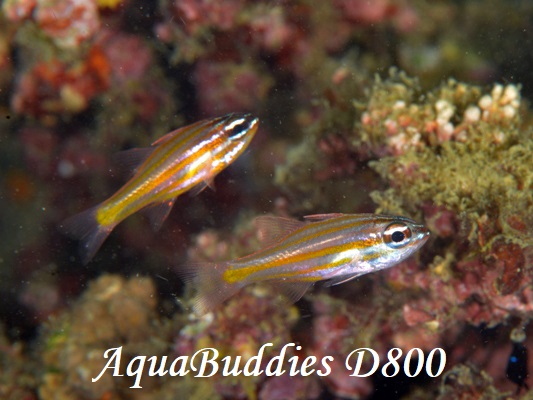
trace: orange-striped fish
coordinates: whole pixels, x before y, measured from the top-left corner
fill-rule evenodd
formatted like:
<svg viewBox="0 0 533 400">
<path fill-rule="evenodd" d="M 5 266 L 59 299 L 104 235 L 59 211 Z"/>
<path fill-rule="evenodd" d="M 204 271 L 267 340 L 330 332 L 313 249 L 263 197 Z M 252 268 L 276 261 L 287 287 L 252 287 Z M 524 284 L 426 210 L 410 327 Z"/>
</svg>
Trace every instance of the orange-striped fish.
<svg viewBox="0 0 533 400">
<path fill-rule="evenodd" d="M 215 176 L 229 165 L 245 150 L 255 134 L 258 126 L 258 119 L 248 114 L 230 114 L 225 116 L 198 122 L 171 132 L 159 139 L 147 148 L 127 150 L 122 155 L 123 160 L 131 165 L 137 164 L 132 178 L 112 196 L 100 204 L 64 222 L 61 227 L 67 233 L 81 239 L 81 255 L 85 264 L 92 258 L 108 235 L 118 223 L 139 210 L 149 207 L 148 215 L 155 230 L 159 229 L 171 210 L 175 200 L 178 196 L 192 189 L 198 192 L 211 185 Z"/>
<path fill-rule="evenodd" d="M 212 309 L 248 284 L 263 281 L 272 281 L 294 301 L 299 300 L 314 282 L 326 280 L 330 286 L 346 282 L 364 274 L 391 267 L 410 256 L 426 242 L 430 234 L 425 226 L 405 217 L 368 214 L 322 214 L 304 217 L 310 222 L 306 223 L 290 219 L 275 217 L 260 217 L 256 219 L 259 237 L 266 243 L 266 247 L 252 254 L 232 261 L 211 265 L 195 265 L 185 266 L 181 272 L 184 278 L 197 284 L 198 294 L 194 302 L 195 310 L 200 314 Z"/>
</svg>

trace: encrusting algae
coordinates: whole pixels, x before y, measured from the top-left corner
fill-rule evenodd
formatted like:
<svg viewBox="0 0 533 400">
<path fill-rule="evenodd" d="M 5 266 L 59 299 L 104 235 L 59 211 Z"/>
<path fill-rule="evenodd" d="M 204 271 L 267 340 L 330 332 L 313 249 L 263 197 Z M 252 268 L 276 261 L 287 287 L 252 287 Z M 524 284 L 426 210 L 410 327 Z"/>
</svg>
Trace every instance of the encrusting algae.
<svg viewBox="0 0 533 400">
<path fill-rule="evenodd" d="M 425 222 L 434 236 L 422 252 L 418 266 L 407 262 L 384 274 L 390 293 L 380 290 L 370 308 L 386 307 L 390 315 L 376 324 L 406 324 L 409 328 L 399 330 L 392 340 L 398 345 L 411 346 L 423 343 L 431 349 L 452 331 L 469 325 L 493 327 L 519 319 L 526 327 L 533 309 L 532 271 L 533 257 L 533 133 L 527 105 L 521 101 L 520 86 L 496 84 L 487 88 L 450 80 L 429 91 L 423 90 L 416 80 L 392 69 L 389 78 L 377 78 L 364 97 L 358 96 L 352 101 L 356 114 L 351 128 L 328 123 L 343 110 L 329 104 L 308 129 L 301 143 L 288 152 L 287 164 L 278 167 L 275 181 L 289 199 L 298 198 L 304 193 L 311 193 L 308 203 L 294 203 L 296 208 L 315 210 L 331 200 L 329 186 L 359 181 L 362 176 L 369 177 L 367 165 L 376 173 L 373 190 L 367 193 L 364 187 L 344 185 L 345 196 L 336 196 L 338 209 L 348 208 L 368 196 L 378 205 L 377 212 L 412 216 Z M 335 177 L 326 183 L 317 178 L 328 174 Z M 324 143 L 336 143 L 333 153 Z M 356 168 L 344 168 L 348 159 Z M 286 177 L 288 171 L 295 171 L 296 176 Z M 311 164 L 309 154 L 319 161 Z M 333 169 L 341 174 L 330 174 Z"/>
<path fill-rule="evenodd" d="M 5 0 L 0 7 L 0 157 L 2 161 L 0 271 L 1 322 L 5 332 L 0 339 L 0 398 L 102 400 L 126 399 L 223 399 L 418 398 L 530 398 L 532 383 L 511 333 L 519 329 L 524 337 L 519 346 L 533 348 L 531 109 L 533 54 L 529 49 L 533 3 L 529 0 L 453 1 L 336 0 L 295 2 L 187 0 L 135 1 L 113 0 Z M 256 251 L 260 247 L 250 221 L 267 213 L 286 218 L 319 213 L 374 213 L 405 215 L 431 229 L 431 237 L 414 255 L 386 270 L 308 294 L 296 305 L 289 305 L 265 282 L 254 283 L 201 317 L 191 311 L 198 285 L 185 285 L 179 276 L 180 266 L 189 262 L 225 263 Z M 111 152 L 147 145 L 172 127 L 233 112 L 261 115 L 262 131 L 245 158 L 220 176 L 216 192 L 208 191 L 199 197 L 181 196 L 179 207 L 159 234 L 150 234 L 145 218 L 128 217 L 92 268 L 81 267 L 68 240 L 57 233 L 57 223 L 123 184 L 111 161 Z M 219 350 L 221 355 L 246 363 L 268 342 L 274 343 L 262 355 L 266 363 L 288 343 L 300 343 L 302 350 L 291 347 L 284 358 L 298 358 L 335 356 L 329 376 L 222 376 L 220 371 L 208 380 L 186 376 L 148 376 L 148 359 L 140 389 L 129 389 L 137 378 L 106 371 L 98 382 L 91 382 L 105 365 L 104 350 L 121 346 L 123 364 L 137 357 L 185 357 L 208 345 Z M 384 379 L 379 373 L 363 380 L 347 375 L 343 360 L 354 347 L 370 347 L 383 356 L 394 347 L 430 351 L 438 347 L 446 349 L 447 367 L 440 377 Z M 100 222 L 109 222 L 117 208 L 101 214 Z M 384 74 L 391 65 L 407 72 Z M 225 276 L 236 282 L 242 271 Z M 109 276 L 106 271 L 130 277 Z"/>
</svg>

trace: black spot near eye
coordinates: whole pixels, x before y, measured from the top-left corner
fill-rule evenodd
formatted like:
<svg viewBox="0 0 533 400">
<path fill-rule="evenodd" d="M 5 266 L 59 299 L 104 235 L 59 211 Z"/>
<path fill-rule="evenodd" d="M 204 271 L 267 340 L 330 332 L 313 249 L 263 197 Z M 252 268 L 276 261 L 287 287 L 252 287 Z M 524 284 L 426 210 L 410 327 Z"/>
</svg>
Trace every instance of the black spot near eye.
<svg viewBox="0 0 533 400">
<path fill-rule="evenodd" d="M 397 243 L 401 242 L 405 239 L 405 235 L 404 233 L 399 231 L 396 231 L 392 233 L 391 238 L 393 242 Z"/>
</svg>

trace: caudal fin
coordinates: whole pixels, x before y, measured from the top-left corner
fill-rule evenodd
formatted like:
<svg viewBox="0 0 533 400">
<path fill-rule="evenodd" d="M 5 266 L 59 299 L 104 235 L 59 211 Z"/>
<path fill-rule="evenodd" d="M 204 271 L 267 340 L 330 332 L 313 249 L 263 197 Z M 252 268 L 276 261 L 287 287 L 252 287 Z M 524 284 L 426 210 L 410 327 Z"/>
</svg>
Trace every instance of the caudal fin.
<svg viewBox="0 0 533 400">
<path fill-rule="evenodd" d="M 224 280 L 223 276 L 224 272 L 228 267 L 228 262 L 216 264 L 212 263 L 200 263 L 188 264 L 181 267 L 178 273 L 185 281 L 191 283 L 196 288 L 197 293 L 193 300 L 193 308 L 197 314 L 202 315 L 214 309 L 245 286 L 243 283 L 229 283 Z"/>
<path fill-rule="evenodd" d="M 88 263 L 93 257 L 107 237 L 116 225 L 104 226 L 100 225 L 96 219 L 96 212 L 99 206 L 96 206 L 69 218 L 59 225 L 59 229 L 64 233 L 76 239 L 80 240 L 80 257 L 84 265 Z"/>
</svg>

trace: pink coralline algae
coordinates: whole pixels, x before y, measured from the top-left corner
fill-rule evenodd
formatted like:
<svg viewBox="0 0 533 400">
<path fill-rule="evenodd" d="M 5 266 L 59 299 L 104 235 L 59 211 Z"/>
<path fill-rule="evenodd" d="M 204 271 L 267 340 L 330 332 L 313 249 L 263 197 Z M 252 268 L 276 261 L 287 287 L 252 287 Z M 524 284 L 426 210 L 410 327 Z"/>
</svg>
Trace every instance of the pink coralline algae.
<svg viewBox="0 0 533 400">
<path fill-rule="evenodd" d="M 313 344 L 310 353 L 318 357 L 333 356 L 335 360 L 331 362 L 332 373 L 323 378 L 327 388 L 337 396 L 344 398 L 358 398 L 369 395 L 374 390 L 371 380 L 351 376 L 344 364 L 347 355 L 353 350 L 360 347 L 367 347 L 369 339 L 378 332 L 375 331 L 379 322 L 377 318 L 372 319 L 364 310 L 370 310 L 370 308 L 354 307 L 346 302 L 324 296 L 318 296 L 312 300 L 315 316 L 313 322 Z M 379 352 L 384 351 L 373 343 L 372 347 Z"/>
<path fill-rule="evenodd" d="M 343 11 L 343 15 L 350 20 L 367 24 L 373 24 L 378 23 L 388 18 L 395 10 L 395 6 L 388 0 L 380 0 L 371 2 L 364 0 L 338 0 L 336 2 Z"/>
<path fill-rule="evenodd" d="M 234 27 L 237 15 L 245 2 L 244 0 L 232 0 L 221 2 L 214 0 L 174 0 L 172 3 L 172 8 L 175 18 L 183 23 L 183 26 L 188 32 L 193 33 L 206 27 L 211 27 L 223 30 L 228 30 Z"/>
<path fill-rule="evenodd" d="M 105 55 L 110 68 L 112 79 L 117 83 L 123 84 L 128 82 L 141 80 L 147 73 L 153 62 L 153 56 L 150 48 L 136 35 L 129 35 L 122 32 L 117 32 L 110 30 L 102 30 L 98 36 L 97 43 L 101 45 L 102 50 Z"/>
<path fill-rule="evenodd" d="M 453 276 L 451 271 L 447 270 L 446 260 L 436 261 L 429 274 L 423 271 L 413 271 L 409 272 L 401 268 L 390 272 L 389 279 L 391 284 L 398 288 L 404 288 L 415 287 L 425 293 L 423 297 L 405 304 L 403 310 L 404 319 L 409 326 L 422 325 L 432 329 L 444 330 L 455 325 L 460 320 L 465 320 L 475 325 L 483 323 L 493 326 L 507 319 L 510 314 L 528 316 L 533 310 L 533 293 L 531 289 L 531 278 L 523 275 L 520 271 L 520 263 L 514 271 L 506 271 L 506 265 L 497 266 L 492 263 L 485 263 L 480 260 L 458 262 L 455 266 Z M 504 251 L 512 251 L 513 247 L 508 245 Z"/>
<path fill-rule="evenodd" d="M 246 288 L 237 298 L 230 299 L 225 307 L 207 315 L 185 327 L 176 338 L 174 350 L 177 355 L 190 355 L 200 348 L 215 347 L 221 354 L 233 357 L 238 356 L 242 357 L 240 368 L 253 356 L 257 355 L 262 345 L 273 342 L 273 346 L 266 347 L 263 359 L 267 363 L 273 356 L 278 354 L 283 345 L 291 342 L 289 328 L 298 320 L 298 313 L 295 307 L 287 306 L 285 302 L 268 291 L 263 289 L 255 288 L 255 292 Z M 212 378 L 217 388 L 217 392 L 225 396 L 236 398 L 250 397 L 250 390 L 255 390 L 254 386 L 264 383 L 265 375 L 254 378 L 239 376 L 225 378 L 217 375 Z M 275 384 L 271 382 L 270 387 L 264 395 L 268 398 L 268 391 L 274 390 Z M 303 384 L 302 390 L 308 386 Z M 251 381 L 256 382 L 251 387 Z"/>
<path fill-rule="evenodd" d="M 481 125 L 492 123 L 500 125 L 514 125 L 520 102 L 518 88 L 513 85 L 495 85 L 490 94 L 483 95 L 476 88 L 470 89 L 460 83 L 450 81 L 432 95 L 429 102 L 419 103 L 415 100 L 418 93 L 415 82 L 404 76 L 399 79 L 405 79 L 408 85 L 389 81 L 376 83 L 365 110 L 361 115 L 360 127 L 363 141 L 373 143 L 373 153 L 381 156 L 388 155 L 401 155 L 412 149 L 421 149 L 427 145 L 434 146 L 450 141 L 468 142 L 472 130 Z M 499 144 L 505 140 L 503 130 L 494 130 L 489 140 L 495 144 Z"/>
<path fill-rule="evenodd" d="M 68 48 L 73 48 L 90 38 L 99 30 L 100 26 L 97 4 L 95 0 L 38 0 L 34 1 L 20 0 L 12 0 L 4 2 L 3 9 L 7 16 L 12 21 L 18 21 L 29 18 L 33 18 L 39 28 L 55 42 L 59 47 Z"/>
<path fill-rule="evenodd" d="M 327 164 L 323 170 L 317 172 L 315 176 L 320 181 L 325 181 L 332 178 L 345 176 L 353 174 L 356 170 L 357 166 L 357 161 L 349 151 L 350 145 L 342 135 L 332 135 L 328 137 L 320 140 L 318 144 L 319 149 L 326 157 L 328 165 Z"/>
<path fill-rule="evenodd" d="M 440 256 L 435 257 L 428 270 L 421 270 L 411 274 L 402 273 L 401 268 L 390 272 L 391 282 L 400 287 L 421 287 L 425 294 L 421 299 L 411 301 L 407 310 L 419 310 L 434 316 L 427 324 L 435 324 L 441 329 L 454 325 L 459 320 L 492 326 L 507 320 L 511 314 L 528 318 L 533 308 L 530 292 L 533 242 L 530 227 L 532 202 L 530 169 L 531 159 L 526 156 L 532 149 L 531 131 L 520 132 L 520 96 L 516 86 L 495 85 L 489 93 L 458 83 L 450 82 L 429 96 L 426 104 L 416 104 L 406 99 L 398 108 L 398 98 L 394 99 L 394 92 L 407 94 L 412 86 L 389 82 L 390 92 L 376 90 L 374 99 L 381 98 L 381 106 L 375 108 L 371 100 L 361 122 L 362 132 L 375 144 L 374 152 L 393 155 L 370 164 L 391 183 L 386 192 L 375 192 L 371 195 L 381 208 L 398 212 L 404 208 L 414 211 L 418 207 L 424 214 L 428 224 L 437 236 L 444 240 Z M 374 125 L 394 124 L 394 129 L 378 133 Z M 381 123 L 370 115 L 379 115 Z M 402 120 L 412 121 L 404 126 Z"/>
<path fill-rule="evenodd" d="M 396 27 L 401 31 L 406 32 L 413 30 L 418 22 L 418 17 L 415 10 L 409 6 L 409 2 L 403 1 L 379 0 L 372 1 L 362 0 L 336 0 L 335 2 L 343 12 L 343 16 L 350 21 L 358 23 L 362 25 L 372 25 L 387 22 L 393 22 Z"/>
<path fill-rule="evenodd" d="M 68 48 L 72 48 L 78 45 L 94 35 L 100 29 L 97 6 L 94 0 L 39 0 L 34 15 L 35 21 L 44 32 L 51 37 L 58 46 Z"/>
<path fill-rule="evenodd" d="M 233 110 L 251 110 L 255 108 L 260 101 L 265 99 L 273 83 L 271 79 L 268 75 L 263 75 L 259 68 L 252 65 L 221 62 L 217 62 L 210 60 L 198 61 L 194 74 L 194 79 L 198 89 L 199 103 L 201 104 L 202 112 L 206 115 L 217 115 L 227 113 Z"/>
<path fill-rule="evenodd" d="M 288 23 L 286 14 L 280 6 L 269 7 L 267 8 L 258 7 L 256 10 L 249 23 L 250 35 L 254 42 L 259 44 L 260 48 L 269 52 L 275 53 L 294 43 L 297 38 L 298 33 L 296 27 Z"/>
<path fill-rule="evenodd" d="M 283 375 L 278 377 L 273 377 L 267 380 L 259 392 L 258 397 L 259 400 L 278 400 L 282 399 L 301 400 L 312 400 L 320 398 L 321 391 L 319 383 L 314 379 L 310 377 L 305 377 L 299 376 L 291 377 L 287 375 Z"/>
<path fill-rule="evenodd" d="M 0 158 L 4 174 L 0 174 L 0 219 L 4 234 L 0 239 L 0 298 L 7 298 L 0 311 L 0 367 L 0 398 L 49 399 L 187 398 L 275 399 L 362 398 L 395 397 L 419 399 L 510 398 L 517 386 L 506 378 L 505 365 L 516 341 L 510 331 L 524 331 L 523 346 L 533 348 L 533 132 L 530 106 L 532 58 L 525 45 L 531 30 L 532 1 L 491 0 L 489 8 L 481 1 L 363 0 L 292 1 L 280 0 L 3 0 L 0 7 Z M 421 252 L 394 268 L 333 287 L 318 286 L 295 305 L 288 304 L 268 283 L 252 285 L 201 318 L 190 307 L 197 287 L 180 279 L 181 264 L 223 261 L 249 254 L 261 247 L 251 220 L 267 211 L 296 219 L 308 214 L 374 212 L 408 216 L 429 226 L 431 238 Z M 113 152 L 146 146 L 167 132 L 210 116 L 243 111 L 261 115 L 263 129 L 247 158 L 217 178 L 216 190 L 180 199 L 161 235 L 153 235 L 145 218 L 131 218 L 88 269 L 82 268 L 74 254 L 75 245 L 55 229 L 64 217 L 97 201 L 127 179 L 113 162 Z M 286 342 L 303 346 L 289 348 L 286 357 L 334 357 L 328 376 L 222 376 L 221 371 L 208 379 L 195 378 L 192 370 L 183 377 L 142 375 L 143 390 L 129 389 L 133 379 L 107 371 L 97 384 L 90 381 L 105 365 L 104 350 L 123 345 L 123 364 L 138 355 L 173 358 L 210 346 L 244 364 L 267 342 L 273 342 L 262 358 L 267 363 Z M 448 356 L 445 372 L 436 379 L 384 379 L 379 372 L 368 378 L 351 377 L 344 364 L 345 356 L 358 347 L 371 347 L 383 358 L 392 347 L 428 351 L 441 346 Z M 517 397 L 531 398 L 521 386 Z M 109 270 L 135 278 L 106 275 Z"/>
<path fill-rule="evenodd" d="M 7 0 L 2 3 L 2 10 L 4 14 L 9 20 L 14 22 L 18 22 L 31 17 L 32 12 L 37 4 L 37 0 Z"/>
<path fill-rule="evenodd" d="M 70 66 L 58 60 L 46 62 L 40 62 L 18 77 L 15 92 L 12 99 L 12 107 L 17 113 L 26 114 L 39 118 L 52 118 L 61 113 L 77 113 L 87 108 L 90 100 L 109 86 L 109 65 L 101 49 L 93 47 L 85 60 Z"/>
</svg>

